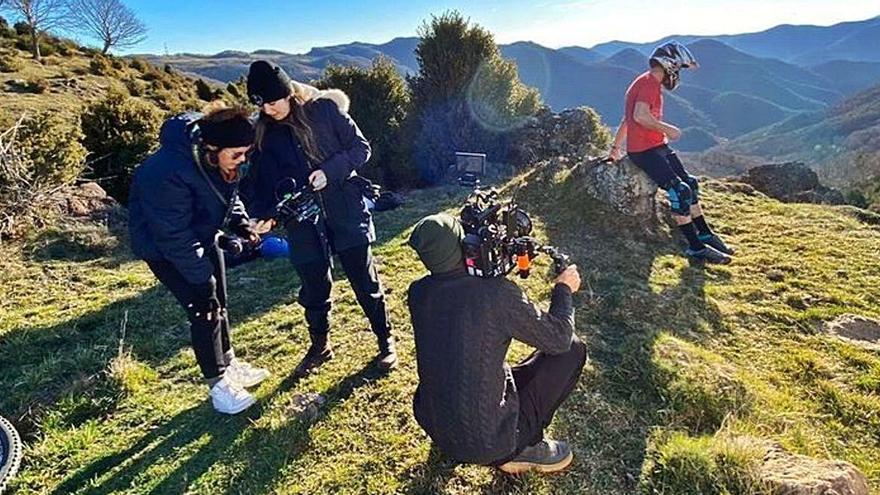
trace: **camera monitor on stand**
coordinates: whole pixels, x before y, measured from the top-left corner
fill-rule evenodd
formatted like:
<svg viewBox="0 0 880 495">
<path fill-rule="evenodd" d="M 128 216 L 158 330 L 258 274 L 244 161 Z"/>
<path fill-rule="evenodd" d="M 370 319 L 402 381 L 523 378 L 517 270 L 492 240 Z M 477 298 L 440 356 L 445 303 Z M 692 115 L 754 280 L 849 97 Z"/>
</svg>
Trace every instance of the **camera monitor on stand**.
<svg viewBox="0 0 880 495">
<path fill-rule="evenodd" d="M 486 154 L 482 153 L 456 152 L 456 170 L 458 174 L 458 181 L 459 185 L 472 188 L 479 187 L 481 178 L 485 176 L 486 170 Z"/>
</svg>

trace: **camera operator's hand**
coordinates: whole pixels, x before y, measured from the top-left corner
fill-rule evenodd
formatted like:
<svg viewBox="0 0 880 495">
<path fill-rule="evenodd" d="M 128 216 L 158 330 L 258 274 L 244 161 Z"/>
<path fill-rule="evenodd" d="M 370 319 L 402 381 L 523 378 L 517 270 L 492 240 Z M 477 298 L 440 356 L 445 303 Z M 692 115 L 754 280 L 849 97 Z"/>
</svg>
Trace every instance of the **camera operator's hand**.
<svg viewBox="0 0 880 495">
<path fill-rule="evenodd" d="M 320 191 L 326 187 L 328 182 L 326 174 L 321 170 L 319 169 L 312 172 L 309 176 L 309 182 L 315 191 Z"/>
<path fill-rule="evenodd" d="M 625 154 L 618 144 L 617 146 L 612 146 L 608 155 L 611 160 L 615 161 L 619 161 Z"/>
<path fill-rule="evenodd" d="M 580 275 L 577 269 L 577 265 L 572 264 L 563 271 L 554 281 L 554 283 L 561 283 L 567 285 L 573 294 L 579 290 L 581 283 Z"/>
<path fill-rule="evenodd" d="M 192 286 L 192 298 L 187 307 L 188 312 L 190 312 L 191 316 L 197 319 L 205 319 L 210 321 L 215 318 L 220 306 L 219 301 L 216 295 L 216 279 L 212 276 L 209 280 L 204 283 Z"/>
<path fill-rule="evenodd" d="M 254 225 L 249 222 L 243 222 L 239 225 L 231 227 L 234 234 L 252 244 L 256 244 L 260 242 L 260 236 Z"/>
<path fill-rule="evenodd" d="M 270 218 L 268 219 L 258 220 L 254 226 L 254 229 L 257 234 L 261 235 L 265 234 L 269 232 L 274 228 L 275 224 L 275 220 Z"/>
</svg>

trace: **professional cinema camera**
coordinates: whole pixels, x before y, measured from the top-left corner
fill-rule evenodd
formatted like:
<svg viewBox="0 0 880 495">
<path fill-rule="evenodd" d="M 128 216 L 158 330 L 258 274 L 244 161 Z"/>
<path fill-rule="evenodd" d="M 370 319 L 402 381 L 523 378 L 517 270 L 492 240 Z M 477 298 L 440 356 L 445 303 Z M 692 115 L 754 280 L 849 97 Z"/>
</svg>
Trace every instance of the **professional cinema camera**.
<svg viewBox="0 0 880 495">
<path fill-rule="evenodd" d="M 281 181 L 276 188 L 276 198 L 278 202 L 275 207 L 272 217 L 278 225 L 284 226 L 291 222 L 302 223 L 302 222 L 313 223 L 317 222 L 321 209 L 315 194 L 310 185 L 298 186 L 295 180 L 290 177 Z M 217 237 L 217 246 L 233 256 L 241 256 L 254 248 L 245 240 L 233 234 L 223 233 Z"/>
<path fill-rule="evenodd" d="M 463 242 L 465 261 L 468 273 L 475 276 L 488 278 L 508 275 L 515 267 L 520 278 L 526 278 L 530 275 L 531 261 L 541 253 L 549 255 L 553 261 L 555 274 L 559 274 L 569 266 L 570 262 L 569 256 L 562 253 L 555 247 L 542 245 L 530 235 L 532 230 L 532 223 L 527 213 L 513 201 L 501 201 L 496 190 L 481 190 L 478 186 L 467 199 L 460 215 L 460 220 L 465 232 L 465 237 Z"/>
</svg>

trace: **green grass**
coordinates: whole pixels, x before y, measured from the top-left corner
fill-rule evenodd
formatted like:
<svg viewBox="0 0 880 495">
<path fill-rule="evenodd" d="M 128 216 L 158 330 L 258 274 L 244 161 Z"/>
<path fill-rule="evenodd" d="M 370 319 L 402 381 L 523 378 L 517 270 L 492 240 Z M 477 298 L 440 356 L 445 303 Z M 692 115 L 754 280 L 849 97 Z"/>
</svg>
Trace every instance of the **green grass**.
<svg viewBox="0 0 880 495">
<path fill-rule="evenodd" d="M 880 317 L 878 248 L 880 232 L 841 209 L 808 205 L 787 205 L 762 197 L 726 192 L 717 184 L 707 184 L 704 203 L 718 231 L 741 249 L 734 264 L 722 267 L 692 267 L 679 253 L 678 237 L 665 226 L 644 227 L 616 217 L 582 196 L 577 171 L 537 170 L 512 181 L 525 184 L 518 197 L 534 214 L 537 235 L 571 253 L 581 269 L 584 287 L 576 297 L 578 332 L 589 345 L 591 360 L 576 390 L 557 415 L 550 434 L 572 441 L 576 458 L 571 470 L 559 476 L 509 477 L 489 468 L 454 464 L 435 451 L 411 415 L 411 397 L 416 385 L 414 352 L 405 299 L 407 286 L 425 272 L 405 242 L 412 226 L 421 216 L 460 205 L 464 191 L 444 188 L 413 192 L 406 207 L 375 216 L 381 238 L 375 247 L 400 348 L 401 368 L 384 377 L 371 366 L 376 344 L 346 282 L 334 284 L 333 338 L 338 356 L 315 375 L 296 383 L 289 375 L 308 345 L 301 309 L 293 299 L 299 284 L 286 261 L 258 262 L 231 271 L 230 288 L 235 348 L 242 357 L 273 371 L 273 377 L 256 389 L 257 405 L 242 415 L 227 418 L 213 413 L 188 344 L 188 330 L 182 311 L 142 264 L 129 258 L 125 239 L 97 239 L 92 235 L 41 234 L 24 246 L 3 246 L 0 269 L 5 296 L 0 302 L 0 413 L 15 420 L 27 439 L 26 464 L 15 485 L 18 493 L 448 493 L 583 493 L 624 494 L 666 479 L 695 490 L 709 476 L 735 487 L 750 480 L 751 452 L 734 439 L 746 436 L 778 441 L 796 453 L 851 461 L 869 476 L 873 490 L 880 490 L 880 355 L 816 332 L 818 322 L 845 312 Z M 523 286 L 535 299 L 547 301 L 547 263 L 544 259 Z M 314 416 L 295 414 L 295 397 L 317 391 L 327 399 Z M 733 440 L 700 447 L 707 435 Z M 510 359 L 524 356 L 528 349 L 516 344 Z M 670 469 L 644 469 L 668 458 Z M 692 467 L 695 462 L 714 467 L 710 474 Z"/>
</svg>

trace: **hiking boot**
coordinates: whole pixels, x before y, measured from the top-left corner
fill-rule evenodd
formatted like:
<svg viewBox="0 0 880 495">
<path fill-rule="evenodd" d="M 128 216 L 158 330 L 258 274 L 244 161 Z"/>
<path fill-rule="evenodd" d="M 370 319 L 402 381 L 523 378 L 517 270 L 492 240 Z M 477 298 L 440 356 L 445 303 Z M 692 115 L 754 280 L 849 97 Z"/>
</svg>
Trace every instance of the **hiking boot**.
<svg viewBox="0 0 880 495">
<path fill-rule="evenodd" d="M 726 245 L 722 239 L 716 234 L 711 234 L 706 236 L 700 235 L 699 238 L 705 245 L 709 246 L 722 253 L 730 256 L 735 254 L 736 250 Z"/>
<path fill-rule="evenodd" d="M 333 352 L 326 334 L 310 334 L 311 344 L 305 356 L 296 367 L 293 373 L 294 378 L 301 378 L 309 374 L 312 370 L 317 368 L 326 362 L 333 358 Z"/>
<path fill-rule="evenodd" d="M 518 474 L 530 471 L 536 471 L 542 473 L 551 473 L 563 470 L 570 464 L 573 458 L 573 453 L 566 442 L 545 439 L 535 445 L 527 447 L 513 459 L 498 467 L 501 471 L 511 474 Z"/>
<path fill-rule="evenodd" d="M 270 372 L 264 368 L 257 368 L 244 361 L 233 358 L 230 361 L 225 370 L 224 375 L 227 379 L 231 380 L 244 388 L 248 388 L 258 384 L 270 376 Z"/>
<path fill-rule="evenodd" d="M 231 380 L 225 375 L 216 383 L 210 388 L 210 395 L 214 409 L 218 412 L 232 415 L 240 413 L 255 403 L 255 398 L 237 383 Z"/>
<path fill-rule="evenodd" d="M 729 256 L 716 250 L 716 249 L 708 245 L 703 248 L 704 249 L 696 250 L 689 248 L 685 250 L 685 254 L 691 258 L 707 262 L 713 264 L 729 264 L 732 260 Z"/>
<path fill-rule="evenodd" d="M 379 353 L 377 357 L 377 367 L 382 371 L 387 371 L 397 367 L 398 360 L 394 338 L 390 334 L 386 337 L 378 337 Z"/>
</svg>

